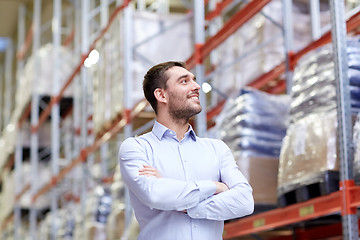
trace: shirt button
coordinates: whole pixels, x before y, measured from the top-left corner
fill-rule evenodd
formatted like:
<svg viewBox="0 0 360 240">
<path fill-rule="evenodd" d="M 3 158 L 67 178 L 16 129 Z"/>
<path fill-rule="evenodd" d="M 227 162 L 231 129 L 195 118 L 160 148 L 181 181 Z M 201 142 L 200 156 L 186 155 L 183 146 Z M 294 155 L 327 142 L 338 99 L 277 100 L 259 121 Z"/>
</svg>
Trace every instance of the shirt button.
<svg viewBox="0 0 360 240">
<path fill-rule="evenodd" d="M 194 228 L 197 228 L 196 224 L 195 226 L 194 224 Z"/>
</svg>

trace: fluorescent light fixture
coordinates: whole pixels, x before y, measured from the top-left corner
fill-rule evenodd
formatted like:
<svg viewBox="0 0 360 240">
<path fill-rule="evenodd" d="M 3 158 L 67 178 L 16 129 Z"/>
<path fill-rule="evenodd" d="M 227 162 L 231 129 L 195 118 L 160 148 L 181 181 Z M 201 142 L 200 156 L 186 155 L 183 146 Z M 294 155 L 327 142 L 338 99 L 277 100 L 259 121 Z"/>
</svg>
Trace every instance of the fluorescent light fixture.
<svg viewBox="0 0 360 240">
<path fill-rule="evenodd" d="M 89 58 L 86 58 L 84 62 L 84 66 L 87 68 L 90 68 L 92 66 L 91 62 Z"/>
<path fill-rule="evenodd" d="M 84 64 L 85 67 L 89 68 L 98 63 L 99 59 L 99 52 L 95 49 L 93 49 L 90 53 L 88 57 L 85 59 Z"/>
<path fill-rule="evenodd" d="M 205 81 L 202 85 L 202 88 L 203 92 L 208 93 L 212 90 L 212 88 L 210 84 L 206 82 Z"/>
<path fill-rule="evenodd" d="M 93 49 L 90 53 L 88 58 L 89 58 L 92 64 L 95 65 L 99 60 L 99 52 L 95 49 Z"/>
</svg>

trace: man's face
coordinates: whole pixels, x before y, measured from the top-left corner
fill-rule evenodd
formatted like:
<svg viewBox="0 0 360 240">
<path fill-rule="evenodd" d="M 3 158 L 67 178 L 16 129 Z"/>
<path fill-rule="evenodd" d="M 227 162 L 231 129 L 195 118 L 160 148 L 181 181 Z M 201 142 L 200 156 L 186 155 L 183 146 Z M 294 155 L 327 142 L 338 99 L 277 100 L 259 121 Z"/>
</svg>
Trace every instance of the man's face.
<svg viewBox="0 0 360 240">
<path fill-rule="evenodd" d="M 195 76 L 190 72 L 184 68 L 175 66 L 166 71 L 166 73 L 169 78 L 166 84 L 167 87 L 165 91 L 168 96 L 168 111 L 170 115 L 173 119 L 182 119 L 187 120 L 193 116 L 201 112 L 202 108 L 200 104 L 199 97 L 199 93 L 200 87 L 195 81 Z"/>
</svg>

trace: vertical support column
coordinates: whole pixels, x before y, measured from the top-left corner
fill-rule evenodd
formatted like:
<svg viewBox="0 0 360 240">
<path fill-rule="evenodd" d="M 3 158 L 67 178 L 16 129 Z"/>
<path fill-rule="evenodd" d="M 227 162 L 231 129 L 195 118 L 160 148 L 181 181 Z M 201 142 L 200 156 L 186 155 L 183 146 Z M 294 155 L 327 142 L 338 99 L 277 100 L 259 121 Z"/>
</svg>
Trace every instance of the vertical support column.
<svg viewBox="0 0 360 240">
<path fill-rule="evenodd" d="M 194 1 L 194 23 L 195 29 L 194 27 L 195 41 L 195 56 L 196 60 L 195 73 L 198 83 L 201 87 L 204 82 L 204 75 L 205 77 L 203 62 L 200 51 L 205 41 L 205 22 L 204 15 L 205 10 L 204 1 Z M 198 136 L 202 137 L 206 137 L 207 127 L 206 110 L 207 106 L 206 97 L 205 93 L 201 89 L 200 92 L 199 99 L 202 107 L 202 111 L 196 116 L 196 128 Z"/>
<path fill-rule="evenodd" d="M 212 36 L 216 34 L 219 30 L 220 25 L 221 21 L 221 18 L 217 16 L 209 22 L 209 35 Z M 216 64 L 219 60 L 219 55 L 217 50 L 215 48 L 210 54 L 210 64 L 212 65 L 216 65 Z M 220 95 L 211 93 L 210 107 L 211 106 L 216 106 L 219 100 L 219 96 Z M 208 4 L 209 11 L 211 11 L 215 10 L 218 2 L 218 0 L 210 0 Z"/>
<path fill-rule="evenodd" d="M 132 136 L 133 128 L 132 123 L 133 122 L 129 121 L 130 113 L 133 103 L 132 98 L 133 86 L 132 81 L 133 83 L 133 63 L 132 65 L 133 59 L 133 36 L 132 7 L 133 6 L 129 5 L 124 8 L 124 19 L 123 23 L 124 35 L 124 44 L 123 48 L 124 54 L 124 85 L 123 89 L 124 109 L 124 115 L 127 119 L 127 123 L 124 129 L 124 135 L 125 139 Z M 128 228 L 131 222 L 132 214 L 132 209 L 128 190 L 126 187 L 125 196 L 125 202 L 126 206 L 125 213 L 125 227 Z"/>
<path fill-rule="evenodd" d="M 108 142 L 106 142 L 101 145 L 100 149 L 101 165 L 101 170 L 103 180 L 107 175 L 108 163 Z M 101 0 L 101 18 L 100 25 L 101 29 L 105 28 L 109 20 L 109 15 L 108 0 Z M 109 91 L 109 93 L 111 92 L 111 77 L 108 71 L 108 67 L 106 62 L 103 63 L 103 67 L 105 70 L 105 79 L 102 81 L 105 81 L 105 91 Z M 105 94 L 105 101 L 107 106 L 108 106 L 105 110 L 105 121 L 110 121 L 111 113 L 111 109 L 110 105 L 111 101 L 111 94 L 110 94 Z M 105 45 L 104 54 L 107 54 L 108 52 L 106 48 L 108 44 L 103 44 Z M 106 36 L 103 41 L 107 41 Z"/>
<path fill-rule="evenodd" d="M 5 87 L 4 112 L 3 110 L 4 118 L 4 126 L 5 126 L 10 122 L 11 116 L 13 97 L 13 67 L 13 63 L 12 65 L 14 52 L 13 49 L 13 44 L 11 39 L 9 37 L 5 54 L 5 67 L 4 71 L 5 79 Z"/>
<path fill-rule="evenodd" d="M 23 161 L 23 153 L 22 148 L 23 150 L 22 131 L 21 126 L 17 126 L 16 142 L 15 157 L 15 196 L 19 195 L 23 187 L 23 181 L 21 177 L 22 171 Z M 18 38 L 17 49 L 21 49 L 25 41 L 25 37 L 26 9 L 24 4 L 20 4 L 19 8 L 18 17 Z M 19 204 L 19 199 L 15 198 L 14 221 L 14 239 L 20 239 L 20 230 L 22 229 L 21 220 L 21 208 Z M 16 81 L 17 90 L 20 85 L 20 78 L 22 71 L 24 67 L 24 60 L 20 58 L 17 62 Z"/>
<path fill-rule="evenodd" d="M 124 115 L 129 118 L 129 112 L 133 105 L 132 97 L 133 87 L 133 68 L 132 64 L 133 58 L 133 45 L 132 38 L 133 30 L 132 25 L 133 27 L 132 16 L 132 10 L 131 5 L 124 8 L 124 23 L 123 27 L 124 31 L 124 49 L 123 47 L 124 55 L 124 94 L 124 107 L 125 111 Z M 132 128 L 132 124 L 129 120 L 124 129 L 125 138 L 132 136 L 133 126 Z"/>
<path fill-rule="evenodd" d="M 57 179 L 59 172 L 59 163 L 60 141 L 60 114 L 59 99 L 56 98 L 60 91 L 59 80 L 60 82 L 60 75 L 59 71 L 60 59 L 61 33 L 61 8 L 62 0 L 54 0 L 53 3 L 52 35 L 53 39 L 53 54 L 52 58 L 53 62 L 52 87 L 52 100 L 56 100 L 51 110 L 51 166 L 52 178 L 51 201 L 51 210 L 52 214 L 51 229 L 51 239 L 56 239 L 58 228 L 57 230 L 58 214 L 58 207 L 57 184 Z"/>
<path fill-rule="evenodd" d="M 74 91 L 73 98 L 74 105 L 73 110 L 73 127 L 74 131 L 73 146 L 73 156 L 79 156 L 81 147 L 80 140 L 80 128 L 81 96 L 81 87 L 80 78 L 78 74 L 74 79 L 73 83 L 73 87 Z M 80 0 L 74 0 L 75 16 L 75 31 L 74 42 L 75 56 L 79 56 L 79 60 L 78 58 L 77 61 L 81 61 L 81 4 Z M 72 175 L 74 180 L 73 191 L 74 196 L 79 197 L 80 190 L 79 187 L 79 180 L 81 175 L 79 172 L 81 167 L 76 166 L 73 171 Z"/>
<path fill-rule="evenodd" d="M 81 153 L 80 153 L 82 160 L 82 167 L 81 190 L 81 194 L 80 198 L 81 204 L 81 217 L 84 221 L 86 214 L 86 198 L 87 194 L 86 190 L 87 186 L 87 154 L 86 150 L 87 144 L 87 132 L 88 128 L 87 119 L 88 115 L 87 102 L 87 91 L 88 87 L 87 83 L 88 79 L 88 71 L 83 65 L 81 68 L 81 118 L 80 120 L 81 124 L 80 139 Z M 89 17 L 89 0 L 82 0 L 81 11 L 81 54 L 83 58 L 89 51 Z M 82 229 L 83 237 L 85 237 L 85 224 L 82 220 Z"/>
<path fill-rule="evenodd" d="M 32 240 L 37 240 L 37 212 L 36 201 L 35 196 L 38 190 L 38 134 L 37 130 L 39 119 L 39 97 L 36 89 L 37 87 L 37 81 L 39 74 L 39 67 L 38 50 L 40 46 L 40 41 L 41 31 L 40 27 L 41 21 L 41 0 L 34 0 L 33 21 L 33 44 L 32 48 L 33 60 L 34 65 L 33 66 L 32 92 L 31 109 L 31 144 L 30 148 L 31 174 L 31 188 L 30 190 L 32 198 L 32 203 L 30 209 L 30 235 Z"/>
<path fill-rule="evenodd" d="M 169 13 L 169 0 L 159 0 L 157 1 L 158 5 L 157 13 L 161 15 L 165 15 Z"/>
<path fill-rule="evenodd" d="M 319 0 L 310 0 L 309 4 L 310 4 L 311 21 L 311 25 L 312 39 L 314 41 L 320 38 L 321 36 L 320 11 Z"/>
<path fill-rule="evenodd" d="M 293 31 L 292 6 L 293 8 L 292 0 L 282 0 L 283 10 L 283 33 L 284 39 L 285 55 L 286 75 L 286 79 L 287 93 L 291 92 L 292 85 L 293 67 L 291 61 L 291 57 L 293 53 Z"/>
<path fill-rule="evenodd" d="M 332 33 L 332 39 L 334 58 L 337 95 L 337 107 L 339 147 L 340 159 L 340 175 L 342 195 L 342 217 L 343 239 L 348 240 L 358 239 L 358 221 L 356 208 L 350 208 L 349 203 L 349 187 L 354 186 L 353 173 L 353 153 L 352 130 L 351 114 L 350 103 L 349 80 L 347 76 L 348 67 L 347 52 L 346 27 L 344 1 L 330 0 L 330 4 Z"/>
<path fill-rule="evenodd" d="M 145 11 L 146 7 L 146 1 L 144 0 L 137 0 L 137 10 L 140 11 Z"/>
</svg>

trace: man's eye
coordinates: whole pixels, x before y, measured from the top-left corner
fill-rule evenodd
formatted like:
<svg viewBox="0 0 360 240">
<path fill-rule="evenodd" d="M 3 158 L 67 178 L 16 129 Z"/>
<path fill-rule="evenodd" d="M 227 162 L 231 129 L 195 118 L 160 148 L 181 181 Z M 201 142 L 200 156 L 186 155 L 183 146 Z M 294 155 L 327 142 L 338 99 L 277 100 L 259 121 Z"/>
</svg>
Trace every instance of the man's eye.
<svg viewBox="0 0 360 240">
<path fill-rule="evenodd" d="M 182 84 L 186 84 L 187 83 L 187 79 L 186 81 L 185 79 L 181 81 Z"/>
</svg>

